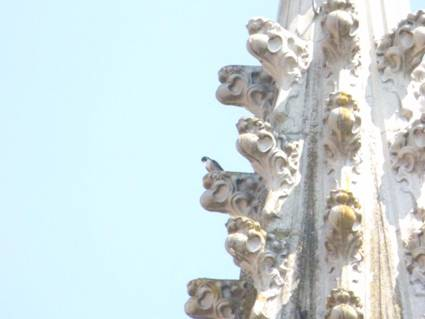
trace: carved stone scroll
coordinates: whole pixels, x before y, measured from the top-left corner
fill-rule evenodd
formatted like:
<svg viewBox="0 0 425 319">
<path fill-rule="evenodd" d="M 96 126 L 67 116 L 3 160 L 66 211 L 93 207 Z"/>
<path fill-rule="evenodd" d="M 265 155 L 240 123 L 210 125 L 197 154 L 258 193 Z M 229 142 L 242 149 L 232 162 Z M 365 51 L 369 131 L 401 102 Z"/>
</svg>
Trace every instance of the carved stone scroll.
<svg viewBox="0 0 425 319">
<path fill-rule="evenodd" d="M 355 296 L 353 292 L 342 288 L 332 289 L 331 295 L 328 297 L 327 304 L 327 311 L 324 319 L 363 319 L 362 307 L 359 298 Z"/>
<path fill-rule="evenodd" d="M 346 262 L 358 261 L 362 243 L 362 234 L 360 225 L 361 223 L 360 205 L 351 192 L 340 190 L 332 191 L 327 203 L 327 213 L 325 216 L 325 221 L 329 224 L 330 228 L 325 245 L 329 254 L 332 259 L 341 259 Z"/>
<path fill-rule="evenodd" d="M 247 46 L 250 53 L 262 64 L 264 71 L 268 73 L 275 81 L 279 90 L 274 105 L 273 111 L 267 120 L 275 126 L 286 131 L 298 132 L 302 129 L 302 125 L 299 121 L 300 114 L 297 109 L 292 108 L 290 102 L 298 96 L 301 90 L 300 83 L 302 82 L 303 76 L 310 62 L 308 44 L 296 35 L 283 28 L 280 24 L 264 18 L 254 18 L 249 21 L 247 26 L 249 34 Z"/>
<path fill-rule="evenodd" d="M 357 35 L 357 31 L 359 24 L 357 16 L 352 1 L 344 0 L 327 0 L 322 6 L 322 10 L 323 16 L 321 24 L 326 33 L 326 37 L 322 45 L 327 67 L 334 69 L 335 68 L 349 68 L 354 69 L 360 65 L 359 52 L 360 50 L 359 39 Z"/>
<path fill-rule="evenodd" d="M 419 11 L 415 14 L 409 14 L 407 18 L 401 21 L 396 29 L 391 33 L 385 36 L 380 43 L 377 49 L 377 59 L 378 69 L 381 73 L 383 82 L 386 83 L 386 89 L 397 96 L 397 101 L 401 118 L 410 120 L 421 115 L 417 113 L 424 112 L 424 85 L 425 81 L 424 70 L 425 65 L 423 59 L 425 51 L 425 12 Z"/>
<path fill-rule="evenodd" d="M 410 194 L 412 198 L 414 207 L 425 207 L 425 181 L 424 177 L 425 169 L 425 114 L 423 114 L 420 119 L 414 121 L 405 129 L 396 134 L 390 146 L 391 157 L 392 161 L 392 166 L 395 171 L 398 182 L 403 183 L 402 187 L 406 193 Z"/>
<path fill-rule="evenodd" d="M 391 145 L 390 150 L 393 157 L 393 161 L 392 163 L 393 167 L 399 175 L 403 177 L 407 174 L 412 174 L 423 175 L 425 166 L 425 114 L 423 114 L 421 118 L 415 121 L 407 128 L 396 135 Z"/>
<path fill-rule="evenodd" d="M 412 72 L 420 63 L 425 52 L 425 12 L 419 11 L 415 14 L 409 14 L 407 18 L 401 21 L 396 29 L 391 33 L 384 37 L 377 49 L 378 61 L 378 69 L 391 79 L 393 73 L 400 73 L 409 78 Z"/>
<path fill-rule="evenodd" d="M 267 192 L 258 175 L 251 173 L 243 173 L 220 171 L 215 171 L 204 176 L 203 180 L 203 184 L 206 190 L 201 197 L 201 204 L 206 210 L 227 213 L 233 216 L 246 216 L 257 219 L 262 210 Z"/>
<path fill-rule="evenodd" d="M 185 311 L 191 318 L 200 319 L 231 319 L 248 318 L 250 312 L 256 297 L 255 289 L 245 281 L 239 280 L 226 280 L 204 279 L 203 278 L 190 281 L 187 286 L 188 293 L 190 298 L 185 305 Z"/>
<path fill-rule="evenodd" d="M 338 92 L 330 95 L 327 104 L 324 122 L 326 126 L 325 132 L 324 143 L 325 149 L 329 159 L 337 160 L 337 158 L 345 160 L 353 160 L 361 145 L 361 138 L 360 134 L 361 118 L 359 113 L 359 109 L 356 103 L 348 93 Z"/>
<path fill-rule="evenodd" d="M 269 124 L 257 118 L 242 118 L 237 124 L 239 135 L 237 146 L 239 152 L 249 160 L 257 174 L 262 177 L 264 183 L 269 192 L 263 211 L 265 215 L 277 215 L 280 210 L 283 201 L 289 194 L 297 179 L 297 171 L 299 155 L 299 146 L 297 142 L 286 142 L 283 137 L 276 138 Z"/>
<path fill-rule="evenodd" d="M 249 32 L 248 47 L 249 52 L 261 62 L 266 72 L 272 76 L 279 85 L 287 88 L 300 79 L 301 75 L 308 66 L 308 56 L 307 43 L 294 34 L 286 30 L 279 24 L 270 20 L 261 17 L 251 19 L 248 23 L 247 27 Z"/>
<path fill-rule="evenodd" d="M 252 279 L 257 292 L 257 297 L 252 312 L 252 318 L 274 318 L 279 309 L 277 306 L 279 302 L 278 296 L 282 293 L 282 289 L 286 272 L 284 261 L 286 256 L 284 246 L 276 246 L 276 235 L 268 236 L 266 232 L 261 228 L 260 224 L 246 217 L 238 217 L 229 219 L 227 224 L 228 236 L 226 242 L 226 249 L 234 259 L 235 264 L 241 267 L 242 271 Z M 268 239 L 272 243 L 267 242 Z M 278 244 L 282 245 L 282 241 Z"/>
<path fill-rule="evenodd" d="M 226 225 L 229 234 L 226 241 L 226 249 L 233 257 L 236 264 L 242 268 L 246 273 L 257 278 L 259 272 L 258 263 L 259 256 L 265 251 L 266 241 L 266 232 L 261 228 L 260 224 L 251 219 L 243 217 L 236 217 L 229 220 Z"/>
<path fill-rule="evenodd" d="M 404 192 L 410 195 L 414 209 L 412 214 L 406 219 L 407 223 L 402 228 L 402 232 L 405 233 L 405 245 L 407 257 L 407 269 L 410 276 L 410 282 L 413 296 L 419 299 L 415 311 L 424 312 L 425 308 L 423 302 L 425 295 L 425 187 L 425 113 L 422 113 L 421 117 L 413 122 L 403 130 L 397 133 L 390 146 L 390 150 L 392 158 L 392 166 L 396 173 L 398 182 L 402 184 L 402 188 Z"/>
<path fill-rule="evenodd" d="M 263 71 L 262 67 L 254 66 L 231 65 L 223 67 L 219 72 L 219 80 L 221 84 L 216 91 L 216 96 L 219 101 L 226 105 L 232 105 L 244 107 L 256 116 L 266 121 L 273 109 L 274 102 L 276 99 L 278 90 L 272 77 Z"/>
</svg>

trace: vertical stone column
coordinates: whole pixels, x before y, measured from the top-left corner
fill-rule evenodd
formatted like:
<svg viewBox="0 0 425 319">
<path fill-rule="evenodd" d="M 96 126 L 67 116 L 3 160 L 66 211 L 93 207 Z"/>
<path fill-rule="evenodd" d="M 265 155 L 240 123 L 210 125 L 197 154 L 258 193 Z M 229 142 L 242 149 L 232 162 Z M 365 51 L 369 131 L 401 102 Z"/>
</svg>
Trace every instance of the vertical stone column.
<svg viewBox="0 0 425 319">
<path fill-rule="evenodd" d="M 328 318 L 350 318 L 425 319 L 425 213 L 424 180 L 425 172 L 425 65 L 423 61 L 425 50 L 425 14 L 421 12 L 407 15 L 408 2 L 391 0 L 374 1 L 364 0 L 287 0 L 281 2 L 277 22 L 262 18 L 253 18 L 248 23 L 248 50 L 260 62 L 258 66 L 225 65 L 219 72 L 218 100 L 224 104 L 244 107 L 255 116 L 241 119 L 236 125 L 239 135 L 236 148 L 252 165 L 253 173 L 226 172 L 206 158 L 207 174 L 204 178 L 205 193 L 201 196 L 201 203 L 207 210 L 228 213 L 226 249 L 241 269 L 241 281 L 202 280 L 191 282 L 188 287 L 191 297 L 185 311 L 194 318 Z M 228 291 L 222 287 L 236 287 Z"/>
</svg>

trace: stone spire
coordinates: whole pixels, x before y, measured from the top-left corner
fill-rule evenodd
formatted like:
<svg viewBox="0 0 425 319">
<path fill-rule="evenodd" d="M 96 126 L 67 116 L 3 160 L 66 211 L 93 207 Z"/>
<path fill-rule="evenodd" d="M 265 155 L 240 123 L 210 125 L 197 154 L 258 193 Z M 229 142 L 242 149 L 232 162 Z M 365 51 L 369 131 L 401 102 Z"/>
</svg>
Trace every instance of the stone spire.
<svg viewBox="0 0 425 319">
<path fill-rule="evenodd" d="M 398 319 L 425 319 L 425 12 L 408 13 L 408 1 L 332 0 L 281 0 L 277 22 L 259 17 L 248 20 L 248 50 L 260 63 L 256 66 L 225 66 L 219 72 L 218 100 L 224 104 L 245 107 L 254 116 L 240 119 L 236 126 L 239 133 L 237 149 L 252 165 L 253 173 L 210 170 L 203 179 L 205 190 L 200 203 L 206 210 L 228 213 L 226 249 L 241 270 L 241 280 L 196 279 L 188 284 L 190 299 L 184 308 L 191 318 L 231 319 L 334 319 L 343 318 Z"/>
</svg>

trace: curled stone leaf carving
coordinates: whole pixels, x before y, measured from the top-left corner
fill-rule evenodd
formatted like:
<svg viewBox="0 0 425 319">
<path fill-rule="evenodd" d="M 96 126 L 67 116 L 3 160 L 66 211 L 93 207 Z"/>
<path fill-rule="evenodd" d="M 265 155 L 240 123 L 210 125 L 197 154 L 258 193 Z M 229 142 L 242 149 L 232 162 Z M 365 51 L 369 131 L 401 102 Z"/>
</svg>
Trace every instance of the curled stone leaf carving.
<svg viewBox="0 0 425 319">
<path fill-rule="evenodd" d="M 219 101 L 226 105 L 232 105 L 244 107 L 256 116 L 264 120 L 268 119 L 273 107 L 278 91 L 274 81 L 270 75 L 263 71 L 262 67 L 254 66 L 230 65 L 222 68 L 219 72 L 219 80 L 221 84 L 216 91 L 216 96 Z"/>
<path fill-rule="evenodd" d="M 400 73 L 409 78 L 412 72 L 420 63 L 425 52 L 425 12 L 419 10 L 417 13 L 408 15 L 408 17 L 400 22 L 395 30 L 383 38 L 377 49 L 378 63 L 378 68 L 386 77 L 391 78 L 393 73 Z"/>
<path fill-rule="evenodd" d="M 242 280 L 226 280 L 204 279 L 194 279 L 188 283 L 187 288 L 190 298 L 185 305 L 185 312 L 191 317 L 197 319 L 232 319 L 247 318 L 255 300 L 256 293 L 254 288 L 246 282 Z"/>
<path fill-rule="evenodd" d="M 233 216 L 247 216 L 256 219 L 262 210 L 267 192 L 260 178 L 257 174 L 249 173 L 243 173 L 220 171 L 214 171 L 204 176 L 203 180 L 203 184 L 206 190 L 201 197 L 201 204 L 206 210 L 227 213 Z"/>
<path fill-rule="evenodd" d="M 417 208 L 414 211 L 413 218 L 409 224 L 408 237 L 405 243 L 407 253 L 408 271 L 410 275 L 410 281 L 414 294 L 421 297 L 425 297 L 425 235 L 424 237 L 425 227 L 424 192 L 423 188 L 424 184 L 425 160 L 425 114 L 422 114 L 421 118 L 411 123 L 407 128 L 396 135 L 390 147 L 393 169 L 396 171 L 399 182 L 407 182 L 408 189 L 405 191 L 411 195 Z"/>
<path fill-rule="evenodd" d="M 329 159 L 333 159 L 336 160 L 337 158 L 353 160 L 361 146 L 361 138 L 360 133 L 361 119 L 357 103 L 353 100 L 351 95 L 343 92 L 338 92 L 330 94 L 327 104 L 324 122 L 326 126 L 324 142 L 325 149 Z"/>
<path fill-rule="evenodd" d="M 363 319 L 362 307 L 359 298 L 355 296 L 352 291 L 340 288 L 331 290 L 331 294 L 328 298 L 327 303 L 327 311 L 324 319 L 342 319 L 346 318 L 355 319 Z"/>
<path fill-rule="evenodd" d="M 252 280 L 257 292 L 257 297 L 252 310 L 253 318 L 275 318 L 270 312 L 279 310 L 271 304 L 279 301 L 277 297 L 281 294 L 284 283 L 284 278 L 286 274 L 286 269 L 284 263 L 288 253 L 285 241 L 280 238 L 279 234 L 271 232 L 269 236 L 261 227 L 260 224 L 251 219 L 244 217 L 238 217 L 230 219 L 226 225 L 228 232 L 228 236 L 226 240 L 226 249 L 233 258 L 236 265 L 240 267 L 244 273 L 248 275 Z"/>
<path fill-rule="evenodd" d="M 359 24 L 356 12 L 352 1 L 344 0 L 327 0 L 322 6 L 323 17 L 321 23 L 322 27 L 326 33 L 326 37 L 322 45 L 323 50 L 327 66 L 331 68 L 352 68 L 353 72 L 360 64 L 360 60 L 359 51 L 360 51 L 359 40 L 357 33 Z"/>
<path fill-rule="evenodd" d="M 251 219 L 244 217 L 236 217 L 229 220 L 226 225 L 229 234 L 226 241 L 226 249 L 233 257 L 236 264 L 242 268 L 247 273 L 256 276 L 258 272 L 258 258 L 261 253 L 265 251 L 266 241 L 266 232 L 261 228 L 260 224 Z"/>
<path fill-rule="evenodd" d="M 422 114 L 421 118 L 415 121 L 408 127 L 404 130 L 399 132 L 395 137 L 390 146 L 390 150 L 392 158 L 392 167 L 398 174 L 400 180 L 407 179 L 412 174 L 423 177 L 425 166 L 425 114 Z"/>
<path fill-rule="evenodd" d="M 263 180 L 266 187 L 269 192 L 263 211 L 265 215 L 277 215 L 280 209 L 284 199 L 288 196 L 290 191 L 296 182 L 299 156 L 299 144 L 296 142 L 287 142 L 283 136 L 276 138 L 269 123 L 263 121 L 257 118 L 241 118 L 237 124 L 237 128 L 239 132 L 239 138 L 237 144 L 238 151 L 249 160 L 255 171 Z"/>
<path fill-rule="evenodd" d="M 286 88 L 290 87 L 293 83 L 298 81 L 308 65 L 309 61 L 309 56 L 307 48 L 307 43 L 296 35 L 286 30 L 278 23 L 261 17 L 251 19 L 248 23 L 247 27 L 249 34 L 248 44 L 247 44 L 249 52 L 261 62 L 265 71 L 272 76 L 278 84 Z"/>
<path fill-rule="evenodd" d="M 325 216 L 325 220 L 330 227 L 325 244 L 330 257 L 333 259 L 342 259 L 348 262 L 358 262 L 361 258 L 362 234 L 360 225 L 361 223 L 360 205 L 351 192 L 343 190 L 333 190 L 330 195 L 327 202 L 327 212 Z"/>
</svg>

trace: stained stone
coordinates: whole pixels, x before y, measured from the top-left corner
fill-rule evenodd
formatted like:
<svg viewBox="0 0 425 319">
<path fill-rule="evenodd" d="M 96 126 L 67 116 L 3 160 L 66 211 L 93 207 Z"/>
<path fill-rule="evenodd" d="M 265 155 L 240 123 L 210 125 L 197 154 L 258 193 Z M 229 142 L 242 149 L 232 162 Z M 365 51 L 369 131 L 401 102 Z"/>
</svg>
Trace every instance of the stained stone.
<svg viewBox="0 0 425 319">
<path fill-rule="evenodd" d="M 259 61 L 257 66 L 232 65 L 223 67 L 219 72 L 219 85 L 216 95 L 220 103 L 246 108 L 254 116 L 240 119 L 236 125 L 238 133 L 237 149 L 251 164 L 253 172 L 208 171 L 203 180 L 205 191 L 201 197 L 201 204 L 206 210 L 228 214 L 226 249 L 241 271 L 241 278 L 232 280 L 198 279 L 187 284 L 190 298 L 185 307 L 186 312 L 191 318 L 207 319 L 425 319 L 425 16 L 424 12 L 408 13 L 408 0 L 361 1 L 357 0 L 281 0 L 277 21 L 256 16 L 248 21 L 247 49 Z"/>
</svg>

